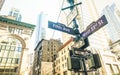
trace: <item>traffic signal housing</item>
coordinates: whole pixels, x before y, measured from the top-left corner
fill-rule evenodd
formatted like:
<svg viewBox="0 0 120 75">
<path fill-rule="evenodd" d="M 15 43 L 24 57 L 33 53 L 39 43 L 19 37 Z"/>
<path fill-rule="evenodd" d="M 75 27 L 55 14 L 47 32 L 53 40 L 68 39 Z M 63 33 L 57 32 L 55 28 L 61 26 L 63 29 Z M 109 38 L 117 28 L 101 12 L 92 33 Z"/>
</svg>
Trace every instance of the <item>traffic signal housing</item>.
<svg viewBox="0 0 120 75">
<path fill-rule="evenodd" d="M 88 64 L 90 68 L 91 69 L 96 69 L 101 67 L 102 66 L 101 63 L 100 59 L 99 54 L 94 54 L 90 55 L 88 59 L 89 61 L 88 60 Z"/>
<path fill-rule="evenodd" d="M 82 67 L 80 58 L 76 57 L 70 57 L 70 56 L 67 58 L 68 70 L 80 70 L 81 68 Z"/>
</svg>

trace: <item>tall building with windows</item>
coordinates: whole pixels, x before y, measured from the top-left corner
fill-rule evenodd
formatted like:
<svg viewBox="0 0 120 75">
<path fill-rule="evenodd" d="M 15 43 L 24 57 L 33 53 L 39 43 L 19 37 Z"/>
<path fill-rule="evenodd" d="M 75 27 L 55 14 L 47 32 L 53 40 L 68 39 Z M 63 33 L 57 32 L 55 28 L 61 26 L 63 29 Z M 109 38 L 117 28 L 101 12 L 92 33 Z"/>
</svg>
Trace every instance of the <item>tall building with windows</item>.
<svg viewBox="0 0 120 75">
<path fill-rule="evenodd" d="M 52 64 L 55 59 L 55 55 L 57 54 L 58 50 L 62 44 L 60 41 L 61 40 L 56 40 L 52 39 L 48 40 L 43 39 L 40 41 L 39 42 L 34 51 L 34 55 L 33 70 L 33 75 L 41 75 L 42 72 L 42 74 L 42 75 L 46 75 L 48 74 L 43 74 L 43 73 L 47 73 L 48 72 L 43 72 L 44 70 L 42 69 L 46 69 L 44 68 L 40 68 L 46 66 L 44 65 L 44 61 L 45 63 L 49 63 L 51 66 L 51 62 Z M 49 70 L 52 71 L 52 69 Z M 53 68 L 52 66 L 51 68 Z M 47 66 L 46 68 L 47 69 Z"/>
<path fill-rule="evenodd" d="M 46 22 L 48 22 L 47 18 L 47 14 L 46 14 L 42 12 L 38 15 L 38 19 L 37 24 L 35 30 L 35 46 L 37 46 L 37 45 L 41 39 L 45 39 L 46 35 L 46 29 L 45 28 L 48 23 Z"/>
<path fill-rule="evenodd" d="M 107 31 L 108 31 L 110 42 L 110 47 L 111 51 L 117 55 L 118 59 L 120 58 L 120 43 L 119 45 L 120 41 L 120 11 L 118 7 L 117 7 L 115 3 L 114 3 L 110 5 L 108 5 L 104 8 L 102 13 L 105 14 L 108 20 L 108 26 L 106 26 Z"/>
<path fill-rule="evenodd" d="M 15 8 L 12 8 L 9 12 L 8 16 L 12 16 L 15 20 L 20 21 L 21 21 L 22 17 L 22 16 L 19 10 Z"/>
<path fill-rule="evenodd" d="M 0 10 L 1 10 L 3 5 L 5 1 L 6 0 L 0 0 Z"/>
<path fill-rule="evenodd" d="M 106 27 L 108 31 L 108 33 L 110 37 L 111 42 L 113 43 L 119 40 L 120 40 L 120 11 L 116 6 L 116 4 L 111 4 L 113 5 L 107 5 L 103 10 L 103 14 L 105 14 L 105 16 L 106 16 L 108 21 L 108 25 Z"/>
<path fill-rule="evenodd" d="M 34 29 L 35 25 L 30 24 L 14 20 L 2 17 L 0 17 L 0 34 L 1 32 L 0 37 L 0 75 L 20 75 L 24 72 L 25 72 L 27 68 L 26 65 L 27 67 L 27 62 L 26 57 L 28 56 L 26 56 L 28 52 L 29 48 L 29 41 Z"/>
</svg>

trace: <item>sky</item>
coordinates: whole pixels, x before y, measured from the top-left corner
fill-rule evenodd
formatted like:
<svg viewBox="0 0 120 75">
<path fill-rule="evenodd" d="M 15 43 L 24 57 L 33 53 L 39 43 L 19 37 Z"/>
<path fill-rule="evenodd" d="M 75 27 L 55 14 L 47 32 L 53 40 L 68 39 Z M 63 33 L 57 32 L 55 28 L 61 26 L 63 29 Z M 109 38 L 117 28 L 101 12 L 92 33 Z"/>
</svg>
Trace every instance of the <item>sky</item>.
<svg viewBox="0 0 120 75">
<path fill-rule="evenodd" d="M 8 15 L 8 14 L 11 9 L 11 8 L 15 8 L 19 9 L 22 15 L 22 22 L 26 22 L 28 23 L 35 24 L 36 26 L 38 15 L 38 13 L 39 15 L 41 11 L 46 12 L 44 13 L 48 14 L 48 19 L 55 21 L 56 21 L 56 20 L 58 17 L 58 15 L 60 11 L 61 5 L 60 5 L 62 2 L 62 0 L 5 0 L 5 4 L 4 4 L 2 9 L 0 13 L 2 15 Z"/>
<path fill-rule="evenodd" d="M 62 3 L 63 0 L 5 0 L 5 2 L 0 12 L 0 15 L 8 15 L 8 14 L 12 7 L 13 8 L 17 8 L 20 12 L 22 16 L 22 22 L 25 22 L 31 24 L 37 25 L 37 20 L 38 22 L 37 18 L 38 20 L 38 16 L 41 12 L 45 12 L 43 13 L 47 14 L 48 20 L 50 20 L 54 22 L 55 21 L 56 23 L 60 12 L 60 11 Z M 33 43 L 34 38 L 34 36 L 35 38 L 34 33 L 31 38 L 31 41 L 29 42 Z M 58 35 L 57 33 L 59 32 L 57 31 L 56 30 L 54 36 L 55 38 L 57 34 Z M 52 35 L 53 33 L 54 32 L 50 33 L 51 34 L 46 36 L 51 36 L 52 39 Z M 33 47 L 31 46 L 30 51 L 30 53 L 32 49 L 33 51 Z M 34 44 L 30 44 L 32 45 Z"/>
<path fill-rule="evenodd" d="M 45 14 L 49 15 L 48 16 L 48 20 L 50 20 L 54 22 L 54 21 L 56 22 L 58 18 L 60 11 L 62 3 L 63 0 L 5 0 L 5 5 L 4 3 L 3 7 L 0 12 L 0 15 L 8 15 L 8 14 L 11 9 L 12 8 L 16 8 L 20 10 L 22 17 L 22 22 L 24 22 L 36 25 L 37 23 L 38 16 L 42 11 L 46 13 Z M 94 0 L 96 5 L 97 5 L 96 8 L 97 8 L 100 13 L 104 7 L 108 4 L 109 4 L 115 0 L 95 0 Z M 55 35 L 54 35 L 55 37 L 58 36 L 57 31 L 55 31 Z M 51 34 L 50 36 L 52 36 Z M 117 1 L 119 0 L 116 0 Z"/>
</svg>

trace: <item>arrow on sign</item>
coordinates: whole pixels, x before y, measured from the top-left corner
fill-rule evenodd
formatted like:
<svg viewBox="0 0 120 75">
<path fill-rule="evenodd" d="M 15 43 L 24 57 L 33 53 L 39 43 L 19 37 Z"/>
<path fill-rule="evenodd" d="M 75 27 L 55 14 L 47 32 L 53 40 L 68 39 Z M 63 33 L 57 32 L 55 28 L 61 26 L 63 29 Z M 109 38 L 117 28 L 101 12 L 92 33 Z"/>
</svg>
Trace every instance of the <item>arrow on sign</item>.
<svg viewBox="0 0 120 75">
<path fill-rule="evenodd" d="M 75 35 L 74 30 L 72 28 L 68 27 L 67 28 L 64 24 L 60 23 L 57 23 L 49 21 L 48 22 L 48 28 L 54 29 L 60 31 L 70 34 Z"/>
</svg>

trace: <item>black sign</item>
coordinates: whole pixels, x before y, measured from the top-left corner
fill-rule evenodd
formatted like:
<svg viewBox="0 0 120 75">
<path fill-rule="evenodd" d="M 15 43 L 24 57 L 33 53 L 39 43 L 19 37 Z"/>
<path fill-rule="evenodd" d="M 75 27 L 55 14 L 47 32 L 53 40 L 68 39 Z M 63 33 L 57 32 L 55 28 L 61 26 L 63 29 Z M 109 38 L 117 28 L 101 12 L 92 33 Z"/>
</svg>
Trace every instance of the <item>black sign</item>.
<svg viewBox="0 0 120 75">
<path fill-rule="evenodd" d="M 64 24 L 60 23 L 57 23 L 49 21 L 48 22 L 48 28 L 50 28 L 60 31 L 70 34 L 75 35 L 74 30 L 72 28 L 68 27 L 67 28 Z"/>
<path fill-rule="evenodd" d="M 81 36 L 84 38 L 88 37 L 90 35 L 95 32 L 99 29 L 104 26 L 108 23 L 104 14 L 103 16 L 96 21 L 97 22 L 92 22 L 86 29 L 86 30 L 81 33 Z"/>
</svg>

